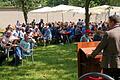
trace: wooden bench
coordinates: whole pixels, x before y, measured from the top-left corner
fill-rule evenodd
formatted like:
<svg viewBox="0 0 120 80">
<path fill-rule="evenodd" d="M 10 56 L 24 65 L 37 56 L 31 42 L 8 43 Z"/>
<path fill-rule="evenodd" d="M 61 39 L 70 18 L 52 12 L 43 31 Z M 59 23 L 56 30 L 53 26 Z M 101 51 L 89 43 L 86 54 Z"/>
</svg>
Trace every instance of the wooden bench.
<svg viewBox="0 0 120 80">
<path fill-rule="evenodd" d="M 91 54 L 96 47 L 100 42 L 80 42 L 78 43 L 77 44 L 77 55 L 78 69 L 78 78 L 82 75 L 89 72 L 101 72 L 101 69 L 100 64 L 102 56 L 100 55 L 96 56 L 95 59 L 91 59 L 90 61 L 87 59 L 86 54 Z"/>
</svg>

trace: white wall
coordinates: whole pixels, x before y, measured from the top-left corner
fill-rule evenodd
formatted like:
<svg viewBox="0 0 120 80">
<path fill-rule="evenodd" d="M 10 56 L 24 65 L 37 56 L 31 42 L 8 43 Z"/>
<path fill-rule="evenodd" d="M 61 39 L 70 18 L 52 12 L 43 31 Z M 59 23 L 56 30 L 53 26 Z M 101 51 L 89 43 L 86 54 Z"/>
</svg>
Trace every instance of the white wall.
<svg viewBox="0 0 120 80">
<path fill-rule="evenodd" d="M 9 24 L 16 24 L 17 19 L 18 20 L 23 23 L 24 21 L 23 15 L 22 12 L 18 11 L 0 11 L 0 28 L 4 28 L 5 27 Z"/>
</svg>

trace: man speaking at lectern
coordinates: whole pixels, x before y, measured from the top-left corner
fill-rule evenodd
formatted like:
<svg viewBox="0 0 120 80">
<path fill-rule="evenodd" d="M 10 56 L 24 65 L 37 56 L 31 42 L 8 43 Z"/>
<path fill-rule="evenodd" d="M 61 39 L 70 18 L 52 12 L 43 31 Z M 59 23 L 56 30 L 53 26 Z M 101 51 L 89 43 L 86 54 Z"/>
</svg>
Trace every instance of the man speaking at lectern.
<svg viewBox="0 0 120 80">
<path fill-rule="evenodd" d="M 110 16 L 108 19 L 109 28 L 108 26 L 109 31 L 106 31 L 104 36 L 101 42 L 100 43 L 92 53 L 91 55 L 88 55 L 88 58 L 92 58 L 91 57 L 93 58 L 97 55 L 103 50 L 103 54 L 102 63 L 103 73 L 104 73 L 110 76 L 115 78 L 115 80 L 119 80 L 118 77 L 120 78 L 120 16 L 116 15 L 112 15 L 114 16 Z"/>
</svg>

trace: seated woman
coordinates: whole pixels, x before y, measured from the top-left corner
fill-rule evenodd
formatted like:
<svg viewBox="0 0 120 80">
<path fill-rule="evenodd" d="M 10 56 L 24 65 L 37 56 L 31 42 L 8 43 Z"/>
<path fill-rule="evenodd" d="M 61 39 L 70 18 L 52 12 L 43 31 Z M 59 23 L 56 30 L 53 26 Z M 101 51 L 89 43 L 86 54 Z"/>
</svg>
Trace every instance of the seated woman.
<svg viewBox="0 0 120 80">
<path fill-rule="evenodd" d="M 2 62 L 5 61 L 5 60 L 8 56 L 8 60 L 10 55 L 11 56 L 17 53 L 15 53 L 16 51 L 15 50 L 15 46 L 12 44 L 14 44 L 16 39 L 18 39 L 19 41 L 19 39 L 12 36 L 12 33 L 9 29 L 4 35 L 2 38 L 1 43 L 1 48 L 3 48 L 4 52 L 4 54 L 0 54 L 0 64 L 4 63 Z M 13 56 L 13 60 L 11 61 L 15 60 Z"/>
<path fill-rule="evenodd" d="M 7 54 L 9 48 L 10 50 L 11 46 L 11 45 L 13 41 L 12 37 L 12 33 L 9 29 L 4 35 L 1 41 L 1 46 L 3 49 L 5 54 Z"/>
</svg>

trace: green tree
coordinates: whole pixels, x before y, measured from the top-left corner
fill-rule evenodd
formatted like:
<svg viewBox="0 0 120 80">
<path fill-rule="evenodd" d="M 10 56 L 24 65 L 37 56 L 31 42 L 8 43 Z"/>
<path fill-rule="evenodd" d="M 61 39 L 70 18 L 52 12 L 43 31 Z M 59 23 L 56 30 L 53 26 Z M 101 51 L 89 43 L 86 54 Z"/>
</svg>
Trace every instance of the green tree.
<svg viewBox="0 0 120 80">
<path fill-rule="evenodd" d="M 11 1 L 13 5 L 20 9 L 22 9 L 24 16 L 25 22 L 27 25 L 28 16 L 27 15 L 29 11 L 33 9 L 37 6 L 39 5 L 36 3 L 40 3 L 40 1 L 38 0 L 13 0 Z"/>
<path fill-rule="evenodd" d="M 56 6 L 62 4 L 68 5 L 68 0 L 41 0 L 41 4 L 43 7 L 46 6 L 50 6 L 51 7 Z"/>
<path fill-rule="evenodd" d="M 120 6 L 119 0 L 84 0 L 86 1 L 85 4 L 85 12 L 86 10 L 85 15 L 85 20 L 87 30 L 89 27 L 88 28 L 89 24 L 89 19 L 91 14 L 89 14 L 89 7 L 95 6 L 100 5 L 98 4 L 102 5 L 106 5 L 105 4 L 109 5 Z M 109 7 L 108 10 L 112 8 L 110 7 Z M 91 4 L 92 3 L 94 4 Z M 101 3 L 102 4 L 100 4 L 100 3 Z M 91 5 L 92 6 L 90 6 L 90 5 Z"/>
<path fill-rule="evenodd" d="M 12 5 L 10 0 L 0 0 L 0 7 L 11 7 Z"/>
<path fill-rule="evenodd" d="M 109 5 L 116 6 L 120 6 L 120 0 L 109 0 Z"/>
<path fill-rule="evenodd" d="M 40 0 L 40 3 L 42 7 L 47 6 L 48 6 L 48 0 Z"/>
<path fill-rule="evenodd" d="M 85 5 L 85 1 L 83 0 L 70 0 L 67 2 L 71 5 L 75 6 L 79 6 L 84 7 Z"/>
<path fill-rule="evenodd" d="M 62 4 L 68 5 L 68 0 L 48 0 L 48 6 L 56 6 Z"/>
<path fill-rule="evenodd" d="M 85 7 L 86 0 L 69 0 L 69 4 L 75 6 Z M 101 4 L 99 3 L 102 1 L 98 0 L 91 0 L 89 6 L 89 7 L 93 7 Z"/>
</svg>

